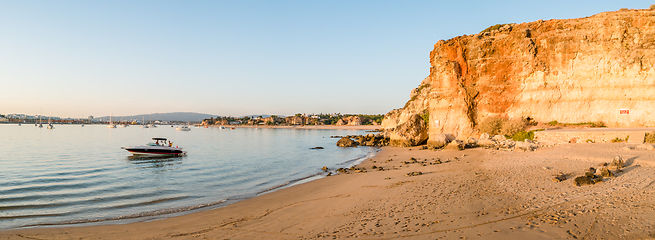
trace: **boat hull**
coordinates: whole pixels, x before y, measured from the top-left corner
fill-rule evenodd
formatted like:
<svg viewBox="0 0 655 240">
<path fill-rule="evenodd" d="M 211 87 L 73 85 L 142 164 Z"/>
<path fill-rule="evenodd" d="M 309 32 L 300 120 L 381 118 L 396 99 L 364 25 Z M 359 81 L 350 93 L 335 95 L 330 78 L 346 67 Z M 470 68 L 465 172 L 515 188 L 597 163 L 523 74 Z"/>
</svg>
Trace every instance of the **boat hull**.
<svg viewBox="0 0 655 240">
<path fill-rule="evenodd" d="M 126 150 L 134 155 L 145 156 L 174 156 L 185 155 L 185 152 L 181 150 L 183 149 L 178 148 L 168 147 L 126 147 L 125 150 Z"/>
</svg>

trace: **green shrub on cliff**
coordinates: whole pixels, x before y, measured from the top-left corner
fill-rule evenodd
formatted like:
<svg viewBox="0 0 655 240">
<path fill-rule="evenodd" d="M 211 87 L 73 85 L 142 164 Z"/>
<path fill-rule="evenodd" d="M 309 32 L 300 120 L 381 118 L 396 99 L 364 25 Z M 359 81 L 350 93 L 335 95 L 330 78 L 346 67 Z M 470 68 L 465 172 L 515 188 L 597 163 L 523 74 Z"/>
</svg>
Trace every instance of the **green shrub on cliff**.
<svg viewBox="0 0 655 240">
<path fill-rule="evenodd" d="M 479 128 L 481 132 L 490 134 L 491 136 L 500 134 L 501 129 L 503 125 L 506 120 L 499 117 L 489 117 L 485 119 L 479 124 Z"/>
<path fill-rule="evenodd" d="M 655 143 L 655 132 L 648 132 L 650 133 L 646 133 L 645 138 L 645 142 L 648 143 Z"/>
<path fill-rule="evenodd" d="M 494 135 L 504 135 L 509 138 L 510 138 L 519 132 L 524 131 L 527 125 L 525 120 L 521 119 L 515 119 L 509 120 L 498 117 L 488 117 L 481 122 L 479 126 L 479 130 L 484 133 L 488 133 L 493 136 Z"/>
<path fill-rule="evenodd" d="M 527 132 L 523 130 L 517 132 L 510 138 L 516 141 L 525 141 L 526 139 L 533 140 L 534 138 L 534 131 L 529 131 Z"/>
<path fill-rule="evenodd" d="M 491 26 L 481 31 L 480 33 L 491 32 L 491 31 L 500 29 L 501 27 L 505 25 L 506 24 L 498 24 Z"/>
<path fill-rule="evenodd" d="M 424 110 L 423 114 L 420 115 L 425 122 L 428 127 L 429 125 L 429 112 L 426 108 L 426 110 Z"/>
<path fill-rule="evenodd" d="M 503 122 L 502 128 L 500 130 L 500 134 L 510 137 L 514 136 L 517 132 L 524 131 L 526 127 L 526 124 L 524 120 L 520 119 L 514 119 Z"/>
</svg>

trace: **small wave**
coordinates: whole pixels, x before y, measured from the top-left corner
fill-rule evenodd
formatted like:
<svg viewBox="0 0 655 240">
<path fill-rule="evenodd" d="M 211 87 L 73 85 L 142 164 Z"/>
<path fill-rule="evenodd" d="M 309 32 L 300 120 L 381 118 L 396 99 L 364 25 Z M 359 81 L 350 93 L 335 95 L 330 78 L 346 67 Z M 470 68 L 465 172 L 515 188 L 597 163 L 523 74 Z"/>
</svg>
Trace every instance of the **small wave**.
<svg viewBox="0 0 655 240">
<path fill-rule="evenodd" d="M 53 208 L 62 206 L 66 206 L 69 204 L 61 203 L 53 203 L 49 204 L 30 204 L 22 205 L 4 206 L 0 206 L 0 211 L 20 210 L 21 209 L 36 209 Z"/>
<path fill-rule="evenodd" d="M 135 207 L 147 205 L 151 205 L 170 201 L 174 201 L 189 198 L 185 196 L 181 196 L 179 197 L 174 197 L 158 199 L 150 201 L 136 203 L 119 205 L 120 206 L 115 206 L 100 208 L 101 209 L 117 209 Z"/>
<path fill-rule="evenodd" d="M 378 148 L 377 148 L 371 152 L 367 153 L 366 155 L 362 155 L 356 158 L 348 160 L 338 165 L 344 166 L 344 165 L 348 167 L 356 165 L 361 163 L 367 159 L 371 158 L 372 157 L 376 154 L 382 150 Z"/>
<path fill-rule="evenodd" d="M 321 172 L 304 177 L 295 179 L 287 182 L 267 189 L 256 193 L 256 195 L 279 189 L 284 187 L 289 186 L 295 183 L 315 177 L 319 176 L 324 174 Z M 348 160 L 345 162 L 337 165 L 344 165 L 353 166 L 359 164 L 365 160 L 370 158 L 382 150 L 378 148 L 373 151 L 366 154 L 353 159 Z"/>
<path fill-rule="evenodd" d="M 30 215 L 12 216 L 0 216 L 0 220 L 8 220 L 25 218 L 29 218 L 48 217 L 54 217 L 67 215 L 69 213 L 56 213 L 54 214 L 38 214 Z"/>
<path fill-rule="evenodd" d="M 119 220 L 133 219 L 137 218 L 157 216 L 161 215 L 177 213 L 181 212 L 194 210 L 207 207 L 212 206 L 226 202 L 228 200 L 221 200 L 219 201 L 191 206 L 172 208 L 150 211 L 143 212 L 135 214 L 125 215 L 117 217 L 96 219 L 83 219 L 62 221 L 58 222 L 46 223 L 40 223 L 34 224 L 24 225 L 21 227 L 49 226 L 62 225 L 78 224 L 87 223 L 91 223 L 108 221 Z"/>
<path fill-rule="evenodd" d="M 321 175 L 323 173 L 317 173 L 305 177 L 292 180 L 282 184 L 278 185 L 275 186 L 259 192 L 255 194 L 257 194 L 257 195 L 284 187 L 297 182 L 304 180 Z"/>
</svg>

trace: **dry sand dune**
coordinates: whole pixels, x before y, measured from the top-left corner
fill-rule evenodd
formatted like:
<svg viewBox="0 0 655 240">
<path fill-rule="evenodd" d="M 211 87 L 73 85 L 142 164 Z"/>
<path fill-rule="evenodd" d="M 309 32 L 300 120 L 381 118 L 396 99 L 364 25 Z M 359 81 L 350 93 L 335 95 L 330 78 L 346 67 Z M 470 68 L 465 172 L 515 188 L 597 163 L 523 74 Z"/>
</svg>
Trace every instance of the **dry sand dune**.
<svg viewBox="0 0 655 240">
<path fill-rule="evenodd" d="M 358 166 L 367 169 L 364 173 L 341 174 L 280 190 L 236 203 L 223 208 L 149 222 L 88 227 L 46 228 L 15 230 L 0 232 L 0 239 L 340 239 L 347 238 L 370 239 L 630 239 L 655 239 L 655 201 L 655 151 L 637 150 L 624 150 L 625 144 L 568 144 L 549 148 L 543 148 L 533 152 L 509 152 L 480 149 L 460 151 L 435 151 L 386 147 L 373 158 Z M 573 178 L 584 173 L 585 169 L 609 162 L 616 156 L 620 156 L 627 160 L 626 167 L 614 177 L 594 185 L 578 187 L 573 184 Z M 570 177 L 562 182 L 550 181 L 560 171 Z M 413 172 L 422 172 L 416 176 L 405 176 Z M 386 170 L 378 172 L 379 166 Z"/>
</svg>

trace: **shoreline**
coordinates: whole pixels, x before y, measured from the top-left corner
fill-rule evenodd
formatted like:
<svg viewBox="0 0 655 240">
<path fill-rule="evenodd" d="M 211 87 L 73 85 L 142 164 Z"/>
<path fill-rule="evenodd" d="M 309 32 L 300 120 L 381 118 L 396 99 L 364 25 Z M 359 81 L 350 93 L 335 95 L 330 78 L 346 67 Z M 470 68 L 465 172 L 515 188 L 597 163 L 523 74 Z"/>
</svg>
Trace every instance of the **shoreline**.
<svg viewBox="0 0 655 240">
<path fill-rule="evenodd" d="M 495 239 L 558 238 L 653 238 L 655 209 L 649 206 L 655 204 L 655 170 L 653 166 L 655 151 L 625 149 L 630 144 L 608 143 L 588 144 L 580 143 L 541 148 L 533 152 L 508 152 L 477 148 L 460 151 L 438 151 L 422 150 L 418 147 L 408 148 L 383 147 L 380 152 L 356 166 L 368 170 L 362 173 L 339 174 L 283 188 L 234 203 L 227 206 L 154 221 L 84 227 L 56 227 L 21 229 L 0 231 L 0 239 L 75 239 L 82 238 L 105 239 L 178 239 L 197 238 L 220 239 L 360 238 L 369 239 L 392 239 L 399 238 L 422 239 L 491 238 Z M 622 156 L 626 161 L 626 168 L 615 176 L 595 185 L 578 187 L 572 184 L 574 177 L 582 174 L 586 168 L 609 161 L 616 156 Z M 559 171 L 571 176 L 563 182 L 554 182 L 550 180 Z"/>
<path fill-rule="evenodd" d="M 268 125 L 224 125 L 225 128 L 257 128 L 280 129 L 308 129 L 331 130 L 340 130 L 338 129 L 345 130 L 376 130 L 380 129 L 380 125 L 351 125 L 353 126 L 345 125 L 308 125 L 282 126 L 272 125 L 274 126 Z M 212 125 L 211 127 L 220 127 L 220 125 Z"/>
</svg>

